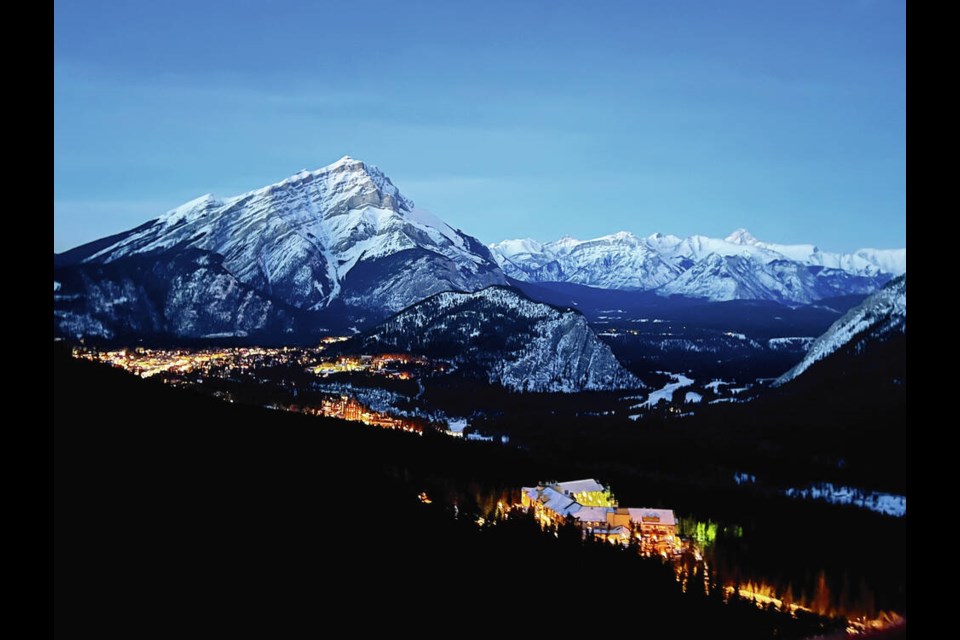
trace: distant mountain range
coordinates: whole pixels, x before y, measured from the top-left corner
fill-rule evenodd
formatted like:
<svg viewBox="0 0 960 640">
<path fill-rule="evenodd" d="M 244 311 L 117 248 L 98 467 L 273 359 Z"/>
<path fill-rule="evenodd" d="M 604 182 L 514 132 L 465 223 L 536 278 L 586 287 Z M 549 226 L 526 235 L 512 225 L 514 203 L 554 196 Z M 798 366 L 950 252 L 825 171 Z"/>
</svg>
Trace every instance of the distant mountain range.
<svg viewBox="0 0 960 640">
<path fill-rule="evenodd" d="M 889 279 L 906 271 L 906 249 L 862 249 L 851 254 L 824 253 L 812 245 L 781 245 L 759 241 L 742 228 L 723 239 L 694 236 L 683 238 L 659 233 L 643 238 L 624 232 L 585 241 L 567 237 L 545 244 L 529 239 L 504 241 L 488 245 L 505 275 L 526 282 L 566 282 L 608 289 L 650 291 L 666 296 L 676 295 L 717 301 L 742 300 L 768 300 L 792 304 L 802 304 L 844 295 L 872 293 Z"/>
</svg>

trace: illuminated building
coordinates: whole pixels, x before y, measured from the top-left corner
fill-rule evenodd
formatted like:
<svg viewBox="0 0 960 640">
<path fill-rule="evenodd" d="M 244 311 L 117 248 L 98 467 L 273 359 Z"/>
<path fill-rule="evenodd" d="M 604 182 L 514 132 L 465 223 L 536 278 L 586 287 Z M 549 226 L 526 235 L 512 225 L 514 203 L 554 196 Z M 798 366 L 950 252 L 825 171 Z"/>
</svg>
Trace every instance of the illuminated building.
<svg viewBox="0 0 960 640">
<path fill-rule="evenodd" d="M 369 425 L 389 429 L 397 429 L 422 435 L 423 428 L 420 424 L 369 409 L 349 396 L 340 396 L 339 398 L 324 400 L 320 408 L 313 412 L 324 416 L 359 422 Z"/>
<path fill-rule="evenodd" d="M 614 543 L 627 544 L 633 537 L 637 540 L 642 552 L 668 555 L 679 551 L 680 543 L 677 533 L 677 522 L 673 511 L 669 509 L 619 507 L 609 490 L 592 478 L 560 483 L 539 484 L 535 487 L 522 487 L 521 492 L 521 505 L 532 513 L 543 526 L 558 525 L 569 518 L 588 535 Z"/>
</svg>

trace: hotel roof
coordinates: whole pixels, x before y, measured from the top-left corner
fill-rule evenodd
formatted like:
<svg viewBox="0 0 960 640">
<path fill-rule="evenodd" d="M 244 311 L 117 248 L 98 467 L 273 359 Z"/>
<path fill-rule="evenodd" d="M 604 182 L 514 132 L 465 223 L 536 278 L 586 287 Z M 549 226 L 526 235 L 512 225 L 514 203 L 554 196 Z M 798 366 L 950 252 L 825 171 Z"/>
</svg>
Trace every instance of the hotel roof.
<svg viewBox="0 0 960 640">
<path fill-rule="evenodd" d="M 581 505 L 571 498 L 549 487 L 543 489 L 540 499 L 545 508 L 549 509 L 562 516 L 570 515 L 582 509 Z"/>
<path fill-rule="evenodd" d="M 640 524 L 646 523 L 650 524 L 671 525 L 676 525 L 676 520 L 673 510 L 669 509 L 641 508 L 628 508 L 627 510 L 630 516 L 632 522 Z"/>
<path fill-rule="evenodd" d="M 581 522 L 605 522 L 608 514 L 615 510 L 611 507 L 585 506 L 575 513 L 574 517 Z"/>
<path fill-rule="evenodd" d="M 554 486 L 563 492 L 574 494 L 575 493 L 599 491 L 600 492 L 604 491 L 604 487 L 600 483 L 593 479 L 583 479 L 579 480 L 557 483 Z"/>
</svg>

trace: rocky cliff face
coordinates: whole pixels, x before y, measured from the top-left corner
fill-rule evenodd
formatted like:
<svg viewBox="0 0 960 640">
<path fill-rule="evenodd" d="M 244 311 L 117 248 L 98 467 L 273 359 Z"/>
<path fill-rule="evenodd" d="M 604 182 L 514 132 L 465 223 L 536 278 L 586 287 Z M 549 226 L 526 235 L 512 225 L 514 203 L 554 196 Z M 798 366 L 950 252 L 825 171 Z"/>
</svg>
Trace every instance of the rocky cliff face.
<svg viewBox="0 0 960 640">
<path fill-rule="evenodd" d="M 474 293 L 441 293 L 403 310 L 356 340 L 356 348 L 363 350 L 397 350 L 453 360 L 465 373 L 517 391 L 567 392 L 643 387 L 642 383 L 620 365 L 606 344 L 598 339 L 581 314 L 572 310 L 560 310 L 545 304 L 533 302 L 514 290 L 501 287 L 491 287 Z"/>
</svg>

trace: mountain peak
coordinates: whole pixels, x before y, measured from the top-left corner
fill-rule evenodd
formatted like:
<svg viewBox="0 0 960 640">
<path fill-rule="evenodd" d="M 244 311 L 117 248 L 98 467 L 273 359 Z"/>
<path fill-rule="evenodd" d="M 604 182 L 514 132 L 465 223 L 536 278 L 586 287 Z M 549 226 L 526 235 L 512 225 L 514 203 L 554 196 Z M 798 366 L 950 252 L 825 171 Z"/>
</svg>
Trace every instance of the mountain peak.
<svg viewBox="0 0 960 640">
<path fill-rule="evenodd" d="M 111 335 L 136 329 L 194 337 L 210 334 L 250 335 L 254 331 L 312 330 L 313 312 L 324 312 L 336 301 L 340 301 L 330 323 L 372 322 L 439 291 L 473 291 L 492 284 L 506 284 L 506 278 L 488 251 L 478 240 L 461 233 L 427 212 L 416 208 L 376 166 L 345 156 L 321 169 L 300 171 L 279 182 L 222 200 L 209 195 L 193 200 L 135 229 L 91 243 L 74 252 L 71 267 L 87 269 L 86 263 L 115 265 L 108 274 L 83 284 L 83 295 L 89 295 L 82 320 L 60 324 L 67 334 Z M 126 316 L 110 310 L 121 303 L 103 302 L 122 298 Z M 102 293 L 107 290 L 128 292 L 127 298 Z M 140 269 L 144 255 L 152 267 Z"/>
<path fill-rule="evenodd" d="M 333 194 L 334 198 L 341 197 L 349 206 L 359 206 L 364 203 L 394 210 L 397 214 L 402 211 L 411 212 L 415 206 L 412 200 L 405 197 L 379 167 L 348 156 L 344 156 L 335 162 L 312 171 L 304 169 L 278 182 L 235 197 L 241 199 L 252 195 L 257 196 L 269 195 L 278 190 L 285 191 L 291 189 L 297 190 L 307 187 L 311 190 L 319 189 L 325 193 Z"/>
<path fill-rule="evenodd" d="M 340 159 L 321 169 L 320 171 L 343 167 L 363 167 L 366 165 L 363 161 L 355 159 L 348 155 L 343 155 Z"/>
<path fill-rule="evenodd" d="M 619 241 L 638 241 L 637 237 L 632 233 L 628 231 L 620 231 L 598 239 L 604 240 Z"/>
<path fill-rule="evenodd" d="M 757 245 L 760 241 L 755 237 L 745 228 L 738 228 L 728 235 L 725 239 L 728 242 L 743 245 Z"/>
</svg>

